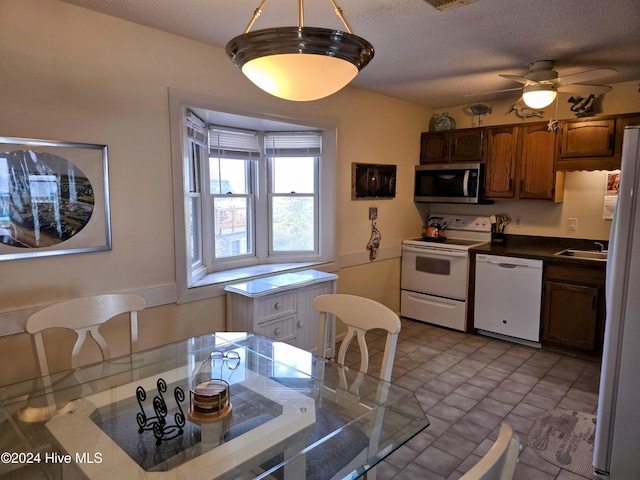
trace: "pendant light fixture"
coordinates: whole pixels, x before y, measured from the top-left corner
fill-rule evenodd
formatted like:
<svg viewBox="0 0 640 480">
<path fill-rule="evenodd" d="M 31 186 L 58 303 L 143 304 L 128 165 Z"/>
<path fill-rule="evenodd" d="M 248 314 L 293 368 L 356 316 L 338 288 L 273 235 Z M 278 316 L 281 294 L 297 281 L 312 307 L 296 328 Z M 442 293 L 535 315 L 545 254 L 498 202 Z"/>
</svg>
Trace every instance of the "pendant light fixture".
<svg viewBox="0 0 640 480">
<path fill-rule="evenodd" d="M 304 26 L 304 11 L 303 0 L 298 0 L 298 26 L 278 27 L 250 31 L 261 12 L 266 0 L 261 1 L 244 33 L 230 40 L 226 46 L 226 53 L 234 64 L 257 86 L 271 95 L 288 100 L 297 101 L 307 101 L 319 99 L 331 95 L 346 86 L 370 62 L 374 55 L 374 48 L 367 40 L 353 34 L 340 8 L 334 0 L 330 0 L 346 31 Z"/>
</svg>

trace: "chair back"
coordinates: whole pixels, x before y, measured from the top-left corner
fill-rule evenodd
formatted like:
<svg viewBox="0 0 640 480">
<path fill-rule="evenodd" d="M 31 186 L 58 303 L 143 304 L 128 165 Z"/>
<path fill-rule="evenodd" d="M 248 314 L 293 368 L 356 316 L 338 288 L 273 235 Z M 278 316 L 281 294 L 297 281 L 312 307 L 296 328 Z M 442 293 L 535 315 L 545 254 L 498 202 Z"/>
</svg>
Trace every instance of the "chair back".
<svg viewBox="0 0 640 480">
<path fill-rule="evenodd" d="M 364 337 L 367 331 L 373 329 L 384 329 L 387 333 L 383 359 L 380 374 L 381 380 L 390 381 L 391 377 L 398 336 L 401 328 L 401 323 L 397 314 L 384 305 L 367 298 L 346 294 L 325 294 L 317 297 L 313 303 L 314 309 L 320 313 L 320 331 L 318 352 L 323 352 L 325 322 L 327 314 L 331 314 L 340 319 L 347 327 L 347 333 L 340 346 L 337 359 L 339 363 L 344 364 L 347 350 L 352 340 L 356 336 L 361 355 L 360 371 L 367 373 L 369 364 L 369 357 L 367 344 Z"/>
<path fill-rule="evenodd" d="M 502 424 L 498 437 L 494 444 L 481 460 L 462 476 L 459 480 L 509 480 L 513 479 L 518 458 L 521 446 L 520 441 L 518 436 L 514 434 L 513 430 L 508 424 Z"/>
<path fill-rule="evenodd" d="M 71 368 L 77 368 L 79 364 L 79 355 L 89 333 L 99 346 L 104 360 L 110 359 L 110 352 L 108 344 L 99 331 L 99 326 L 115 316 L 129 312 L 131 352 L 137 351 L 138 330 L 137 321 L 137 312 L 143 310 L 146 305 L 144 298 L 131 294 L 105 294 L 77 298 L 60 302 L 46 307 L 34 313 L 27 319 L 25 327 L 26 331 L 33 335 L 41 376 L 49 376 L 49 368 L 42 336 L 42 331 L 49 328 L 64 328 L 75 331 L 77 338 L 71 354 Z"/>
</svg>

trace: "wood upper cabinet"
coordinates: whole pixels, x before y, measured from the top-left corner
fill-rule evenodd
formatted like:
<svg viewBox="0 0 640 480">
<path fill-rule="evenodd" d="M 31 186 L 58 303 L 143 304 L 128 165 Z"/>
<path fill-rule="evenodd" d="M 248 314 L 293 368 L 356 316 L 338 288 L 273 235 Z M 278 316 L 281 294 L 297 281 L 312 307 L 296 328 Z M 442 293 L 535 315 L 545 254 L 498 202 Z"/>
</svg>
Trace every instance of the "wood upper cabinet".
<svg viewBox="0 0 640 480">
<path fill-rule="evenodd" d="M 485 184 L 485 198 L 514 198 L 516 179 L 517 128 L 516 126 L 508 126 L 504 127 L 491 127 L 487 128 Z"/>
<path fill-rule="evenodd" d="M 602 119 L 591 119 L 587 120 L 583 119 L 563 122 L 562 129 L 562 143 L 559 158 L 566 158 L 604 156 L 611 156 L 614 152 L 615 128 L 616 118 Z"/>
<path fill-rule="evenodd" d="M 549 132 L 546 123 L 533 123 L 524 125 L 487 128 L 487 143 L 485 193 L 485 198 L 510 198 L 561 201 L 563 196 L 563 175 L 555 173 L 554 168 L 556 141 L 556 132 Z"/>
<path fill-rule="evenodd" d="M 566 348 L 591 355 L 600 355 L 602 351 L 605 323 L 604 287 L 605 283 L 605 267 L 571 266 L 556 264 L 549 264 L 545 266 L 544 279 L 542 337 L 542 344 Z"/>
<path fill-rule="evenodd" d="M 549 131 L 547 123 L 537 123 L 518 126 L 518 148 L 519 170 L 518 199 L 536 199 L 562 201 L 564 187 L 562 174 L 556 175 L 555 168 L 555 156 L 557 135 L 555 131 Z"/>
<path fill-rule="evenodd" d="M 483 150 L 484 128 L 473 128 L 450 131 L 432 132 L 423 132 L 421 135 L 421 147 L 420 164 L 451 162 L 479 162 L 483 161 Z"/>
<path fill-rule="evenodd" d="M 612 170 L 620 167 L 620 158 L 621 138 L 617 138 L 622 134 L 620 123 L 617 126 L 618 117 L 604 118 L 578 119 L 561 122 L 561 141 L 559 145 L 556 169 L 561 170 L 594 170 L 599 169 Z"/>
<path fill-rule="evenodd" d="M 421 137 L 420 164 L 433 163 L 440 163 L 448 161 L 449 146 L 450 134 L 447 132 L 422 132 Z"/>
</svg>

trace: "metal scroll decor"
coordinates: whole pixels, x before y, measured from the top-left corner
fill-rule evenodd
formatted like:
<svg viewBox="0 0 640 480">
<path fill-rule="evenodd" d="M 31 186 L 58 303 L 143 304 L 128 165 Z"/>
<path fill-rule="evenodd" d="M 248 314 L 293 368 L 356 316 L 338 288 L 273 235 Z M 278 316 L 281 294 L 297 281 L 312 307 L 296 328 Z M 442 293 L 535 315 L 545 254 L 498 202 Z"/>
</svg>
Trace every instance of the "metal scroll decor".
<svg viewBox="0 0 640 480">
<path fill-rule="evenodd" d="M 173 393 L 176 403 L 178 411 L 173 415 L 175 423 L 171 424 L 167 422 L 168 411 L 167 404 L 162 393 L 167 393 L 167 385 L 164 379 L 160 378 L 157 381 L 158 394 L 153 399 L 152 404 L 155 415 L 151 417 L 147 417 L 143 404 L 148 394 L 142 386 L 138 386 L 136 390 L 136 397 L 141 410 L 136 416 L 138 427 L 138 433 L 141 434 L 148 430 L 152 430 L 156 440 L 156 445 L 161 445 L 162 441 L 169 440 L 183 434 L 186 420 L 182 409 L 180 405 L 185 399 L 185 393 L 181 387 L 176 387 Z"/>
</svg>

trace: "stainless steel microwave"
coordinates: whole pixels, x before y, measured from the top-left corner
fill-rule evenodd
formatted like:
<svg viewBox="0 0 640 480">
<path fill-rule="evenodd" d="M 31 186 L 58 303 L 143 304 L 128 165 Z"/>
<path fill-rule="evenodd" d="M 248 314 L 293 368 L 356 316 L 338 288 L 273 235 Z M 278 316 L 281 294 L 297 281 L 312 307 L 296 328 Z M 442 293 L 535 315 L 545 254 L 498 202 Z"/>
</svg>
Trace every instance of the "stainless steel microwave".
<svg viewBox="0 0 640 480">
<path fill-rule="evenodd" d="M 484 166 L 480 163 L 448 163 L 444 164 L 429 164 L 416 166 L 415 171 L 414 202 L 451 203 L 485 203 L 483 199 L 484 181 Z"/>
</svg>

